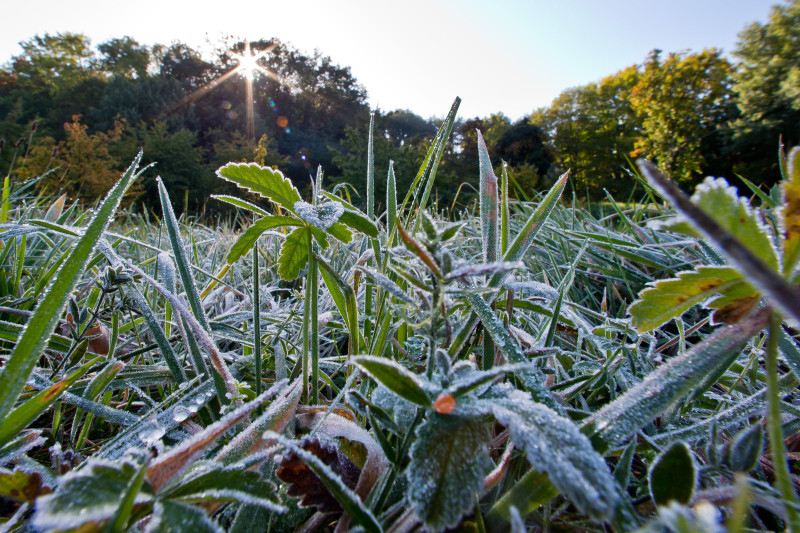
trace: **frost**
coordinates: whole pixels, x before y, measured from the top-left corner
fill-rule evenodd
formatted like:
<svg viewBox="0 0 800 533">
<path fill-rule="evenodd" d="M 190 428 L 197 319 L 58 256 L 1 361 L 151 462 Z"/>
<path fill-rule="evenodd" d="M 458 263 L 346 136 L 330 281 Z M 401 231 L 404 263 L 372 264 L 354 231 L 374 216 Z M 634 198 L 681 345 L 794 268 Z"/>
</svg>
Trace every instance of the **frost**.
<svg viewBox="0 0 800 533">
<path fill-rule="evenodd" d="M 526 456 L 534 469 L 547 473 L 553 486 L 572 501 L 583 512 L 599 519 L 608 519 L 614 511 L 618 499 L 613 478 L 602 457 L 594 450 L 590 441 L 571 420 L 561 416 L 544 406 L 523 398 L 518 394 L 511 394 L 507 400 L 492 400 L 490 408 L 499 422 L 507 427 L 515 443 L 525 447 Z"/>
<path fill-rule="evenodd" d="M 148 447 L 154 444 L 166 434 L 166 430 L 161 426 L 154 422 L 140 430 L 139 437 Z"/>
<path fill-rule="evenodd" d="M 461 518 L 473 509 L 475 502 L 475 494 L 481 491 L 485 477 L 492 469 L 492 464 L 488 457 L 488 448 L 491 441 L 491 423 L 480 419 L 467 419 L 457 416 L 433 414 L 417 430 L 416 439 L 410 450 L 411 460 L 406 472 L 409 481 L 408 498 L 418 515 L 424 521 L 427 531 L 438 532 L 458 524 Z"/>
<path fill-rule="evenodd" d="M 191 412 L 188 408 L 181 406 L 177 406 L 173 413 L 173 419 L 179 423 L 184 421 L 191 416 Z"/>
<path fill-rule="evenodd" d="M 294 209 L 298 216 L 313 226 L 322 230 L 326 230 L 336 223 L 344 212 L 344 208 L 342 204 L 337 202 L 326 202 L 316 207 L 313 205 L 303 201 L 299 201 L 294 204 Z"/>
</svg>

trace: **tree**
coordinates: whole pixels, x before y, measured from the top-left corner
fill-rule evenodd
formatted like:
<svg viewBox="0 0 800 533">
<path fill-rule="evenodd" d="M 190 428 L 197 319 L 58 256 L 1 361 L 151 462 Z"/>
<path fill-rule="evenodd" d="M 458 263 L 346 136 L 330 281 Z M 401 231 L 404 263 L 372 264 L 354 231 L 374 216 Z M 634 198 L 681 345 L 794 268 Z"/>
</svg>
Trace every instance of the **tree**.
<svg viewBox="0 0 800 533">
<path fill-rule="evenodd" d="M 603 195 L 603 189 L 608 189 L 613 193 L 627 194 L 632 187 L 632 180 L 625 170 L 636 141 L 641 134 L 641 121 L 631 106 L 630 95 L 633 88 L 639 81 L 639 72 L 637 66 L 631 66 L 603 79 L 599 82 L 569 89 L 561 93 L 549 107 L 535 111 L 529 118 L 530 123 L 539 126 L 555 151 L 557 165 L 561 171 L 569 169 L 576 189 L 595 197 Z"/>
<path fill-rule="evenodd" d="M 656 161 L 660 168 L 675 179 L 686 181 L 698 178 L 706 167 L 706 159 L 702 149 L 703 140 L 728 123 L 734 111 L 731 89 L 731 65 L 717 49 L 708 49 L 696 54 L 670 53 L 664 60 L 659 50 L 652 51 L 642 67 L 639 81 L 632 91 L 630 99 L 633 108 L 641 118 L 641 135 L 635 144 L 639 154 Z"/>
<path fill-rule="evenodd" d="M 740 61 L 733 75 L 733 90 L 737 98 L 737 105 L 741 115 L 733 124 L 737 152 L 740 161 L 738 170 L 758 181 L 766 179 L 772 183 L 779 178 L 774 155 L 781 136 L 788 147 L 800 143 L 800 1 L 794 0 L 787 4 L 773 7 L 766 25 L 756 21 L 740 33 L 737 47 L 734 54 Z"/>
<path fill-rule="evenodd" d="M 150 52 L 148 47 L 140 45 L 137 41 L 126 36 L 120 39 L 112 39 L 99 45 L 98 49 L 101 54 L 99 62 L 102 69 L 111 75 L 117 77 L 140 79 L 145 77 L 151 60 Z"/>
</svg>

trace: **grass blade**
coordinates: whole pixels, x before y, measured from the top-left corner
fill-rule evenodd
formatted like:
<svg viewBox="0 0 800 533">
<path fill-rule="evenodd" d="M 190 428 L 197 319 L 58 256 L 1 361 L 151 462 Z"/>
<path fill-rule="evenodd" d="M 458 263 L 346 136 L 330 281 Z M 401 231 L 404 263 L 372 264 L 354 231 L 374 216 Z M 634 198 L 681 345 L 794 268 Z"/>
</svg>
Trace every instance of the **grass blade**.
<svg viewBox="0 0 800 533">
<path fill-rule="evenodd" d="M 137 172 L 139 162 L 142 156 L 141 151 L 120 180 L 111 190 L 100 206 L 83 234 L 74 244 L 67 259 L 58 272 L 53 282 L 41 299 L 12 352 L 0 375 L 0 420 L 4 420 L 8 415 L 34 368 L 49 337 L 53 333 L 68 299 L 81 276 L 95 246 L 110 222 L 124 195 L 132 183 L 147 167 Z"/>
</svg>

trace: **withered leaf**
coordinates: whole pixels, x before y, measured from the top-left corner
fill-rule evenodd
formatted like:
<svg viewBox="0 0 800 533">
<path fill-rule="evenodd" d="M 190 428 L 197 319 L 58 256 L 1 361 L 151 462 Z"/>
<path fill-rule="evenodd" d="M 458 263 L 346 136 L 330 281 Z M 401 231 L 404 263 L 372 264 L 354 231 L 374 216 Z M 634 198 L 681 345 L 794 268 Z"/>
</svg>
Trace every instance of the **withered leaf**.
<svg viewBox="0 0 800 533">
<path fill-rule="evenodd" d="M 319 479 L 296 453 L 289 451 L 277 460 L 278 468 L 276 473 L 278 478 L 289 485 L 288 495 L 294 497 L 301 498 L 300 507 L 313 507 L 322 512 L 336 512 L 342 510 L 341 506 Z M 360 475 L 360 469 L 331 442 L 323 442 L 315 437 L 304 437 L 300 442 L 300 447 L 304 450 L 315 455 L 327 465 L 342 481 L 351 490 L 355 489 Z"/>
</svg>

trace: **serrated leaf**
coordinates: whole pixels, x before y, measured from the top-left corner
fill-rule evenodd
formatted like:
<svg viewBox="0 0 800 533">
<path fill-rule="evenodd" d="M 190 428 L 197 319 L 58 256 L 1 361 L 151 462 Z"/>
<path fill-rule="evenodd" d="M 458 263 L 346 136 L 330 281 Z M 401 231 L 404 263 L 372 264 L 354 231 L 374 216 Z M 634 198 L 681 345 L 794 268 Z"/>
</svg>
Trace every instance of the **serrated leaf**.
<svg viewBox="0 0 800 533">
<path fill-rule="evenodd" d="M 294 230 L 287 236 L 282 246 L 278 262 L 278 273 L 283 280 L 287 281 L 291 281 L 297 278 L 301 270 L 307 263 L 309 250 L 308 247 L 308 235 L 309 229 L 305 227 L 301 227 Z"/>
<path fill-rule="evenodd" d="M 224 533 L 224 529 L 211 519 L 203 509 L 173 501 L 158 501 L 154 506 L 153 515 L 145 529 L 145 533 Z"/>
<path fill-rule="evenodd" d="M 690 448 L 684 442 L 676 442 L 655 460 L 648 473 L 650 493 L 653 500 L 659 507 L 668 504 L 672 501 L 687 505 L 691 502 L 697 481 L 697 468 Z"/>
<path fill-rule="evenodd" d="M 331 235 L 341 242 L 345 243 L 349 243 L 352 239 L 352 232 L 347 226 L 340 222 L 336 222 L 327 229 L 327 233 Z M 328 247 L 326 243 L 322 243 L 324 248 Z M 315 233 L 318 241 L 321 240 Z"/>
<path fill-rule="evenodd" d="M 427 531 L 438 532 L 457 525 L 462 517 L 474 509 L 475 495 L 482 489 L 485 476 L 491 471 L 492 465 L 488 457 L 488 448 L 491 441 L 491 423 L 478 419 L 433 413 L 417 430 L 416 439 L 410 450 L 411 460 L 406 471 L 409 484 L 407 494 L 409 501 L 424 524 Z"/>
<path fill-rule="evenodd" d="M 780 218 L 783 234 L 784 273 L 792 273 L 800 255 L 800 147 L 794 147 L 788 157 L 786 168 L 786 175 L 781 185 L 783 194 L 783 204 L 780 210 Z"/>
<path fill-rule="evenodd" d="M 428 408 L 432 408 L 432 402 L 425 389 L 426 385 L 418 376 L 399 364 L 389 359 L 370 356 L 357 356 L 352 359 L 352 363 L 356 365 L 369 376 L 402 398 L 417 405 Z"/>
<path fill-rule="evenodd" d="M 135 477 L 140 466 L 127 461 L 109 462 L 90 458 L 80 470 L 74 470 L 59 478 L 59 485 L 54 493 L 41 497 L 37 500 L 36 509 L 32 522 L 34 527 L 45 530 L 61 530 L 74 529 L 91 522 L 97 526 L 112 518 L 121 504 L 131 482 Z M 146 480 L 133 500 L 134 507 L 152 501 L 152 490 Z"/>
<path fill-rule="evenodd" d="M 515 443 L 525 447 L 526 456 L 534 469 L 548 474 L 550 481 L 557 490 L 575 504 L 578 509 L 596 519 L 607 520 L 612 516 L 618 502 L 614 479 L 601 456 L 594 450 L 590 441 L 573 422 L 543 405 L 534 402 L 524 393 L 513 391 L 505 398 L 488 400 L 492 412 L 500 423 L 508 428 Z"/>
<path fill-rule="evenodd" d="M 703 266 L 696 270 L 679 273 L 677 278 L 657 281 L 640 293 L 639 299 L 632 304 L 629 310 L 633 325 L 640 333 L 654 329 L 679 316 L 694 306 L 717 294 L 723 294 L 742 285 L 749 287 L 739 271 L 731 267 Z M 754 291 L 750 289 L 745 296 L 751 295 Z"/>
<path fill-rule="evenodd" d="M 251 250 L 262 233 L 273 228 L 283 226 L 301 226 L 302 222 L 292 217 L 276 215 L 269 215 L 260 219 L 250 226 L 237 240 L 230 249 L 226 261 L 228 264 L 232 264 Z"/>
<path fill-rule="evenodd" d="M 363 214 L 359 212 L 345 209 L 339 218 L 339 222 L 372 238 L 376 238 L 378 235 L 378 228 L 370 219 Z"/>
<path fill-rule="evenodd" d="M 302 200 L 299 193 L 290 180 L 284 176 L 281 171 L 253 163 L 229 163 L 217 170 L 217 175 L 221 178 L 234 183 L 244 189 L 255 193 L 274 202 L 289 211 L 294 212 L 295 203 Z"/>
<path fill-rule="evenodd" d="M 316 206 L 303 201 L 297 201 L 294 205 L 294 212 L 304 221 L 321 230 L 326 230 L 338 221 L 344 211 L 342 204 L 338 202 L 326 202 Z"/>
</svg>

